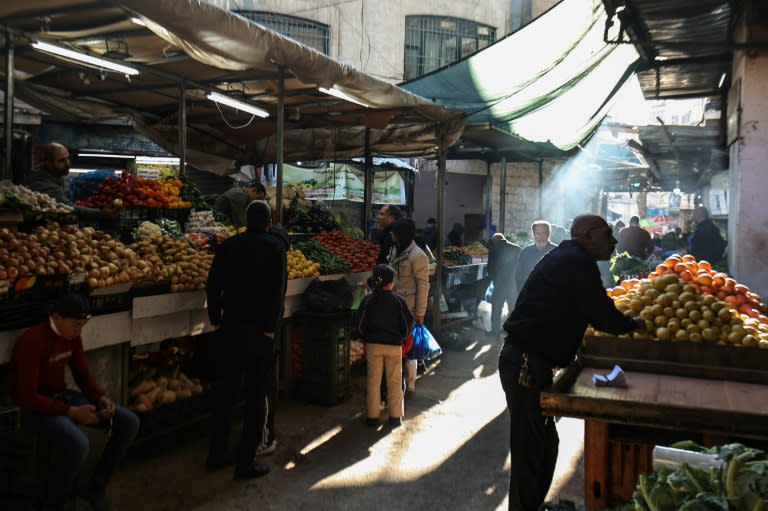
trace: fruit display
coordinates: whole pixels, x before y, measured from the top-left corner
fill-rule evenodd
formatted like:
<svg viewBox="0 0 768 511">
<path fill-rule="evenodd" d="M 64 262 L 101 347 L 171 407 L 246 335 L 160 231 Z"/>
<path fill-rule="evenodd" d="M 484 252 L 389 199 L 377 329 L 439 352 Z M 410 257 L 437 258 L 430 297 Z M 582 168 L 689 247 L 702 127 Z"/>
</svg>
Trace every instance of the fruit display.
<svg viewBox="0 0 768 511">
<path fill-rule="evenodd" d="M 319 264 L 320 266 L 320 274 L 323 275 L 345 273 L 350 273 L 350 264 L 341 259 L 324 247 L 318 242 L 314 240 L 307 240 L 293 243 L 294 248 L 301 251 L 305 257 Z"/>
<path fill-rule="evenodd" d="M 288 279 L 304 278 L 311 277 L 316 277 L 320 275 L 320 264 L 307 259 L 304 255 L 301 250 L 295 249 L 289 249 L 286 255 L 287 259 L 287 265 Z"/>
<path fill-rule="evenodd" d="M 69 225 L 62 228 L 57 223 L 52 223 L 45 227 L 36 227 L 32 233 L 11 232 L 7 229 L 0 229 L 0 280 L 31 276 L 76 273 L 87 273 L 88 277 L 87 281 L 90 288 L 103 287 L 140 278 L 151 271 L 151 265 L 139 257 L 135 252 L 107 234 L 89 227 L 79 228 Z"/>
<path fill-rule="evenodd" d="M 459 247 L 450 247 L 453 249 L 466 254 L 471 257 L 478 258 L 488 258 L 488 248 L 480 242 L 473 242 L 471 244 Z"/>
<path fill-rule="evenodd" d="M 141 241 L 131 244 L 130 248 L 151 266 L 151 276 L 156 279 L 169 281 L 171 292 L 178 292 L 199 289 L 204 289 L 213 256 L 209 254 L 203 254 L 191 246 L 183 239 L 175 240 L 164 234 L 161 238 L 155 238 Z"/>
<path fill-rule="evenodd" d="M 181 196 L 182 182 L 178 179 L 174 178 L 162 180 L 156 180 L 136 177 L 127 172 L 123 172 L 120 177 L 116 179 L 111 176 L 107 177 L 99 186 L 95 194 L 83 200 L 76 201 L 76 204 L 86 207 L 102 208 L 109 207 L 144 207 L 160 209 L 189 209 L 193 205 L 188 201 L 183 200 Z"/>
<path fill-rule="evenodd" d="M 472 263 L 472 256 L 460 250 L 460 247 L 452 246 L 448 246 L 444 248 L 443 254 L 444 260 L 444 265 L 449 267 L 454 266 L 468 265 Z"/>
<path fill-rule="evenodd" d="M 640 339 L 653 339 L 661 341 L 680 341 L 717 343 L 743 347 L 757 347 L 768 350 L 768 318 L 759 312 L 764 308 L 759 296 L 727 275 L 713 272 L 709 263 L 705 261 L 696 261 L 690 256 L 673 255 L 668 258 L 646 279 L 625 279 L 620 285 L 608 290 L 618 309 L 628 315 L 642 317 L 646 322 L 646 332 L 636 332 L 622 336 Z"/>
<path fill-rule="evenodd" d="M 339 258 L 347 262 L 350 266 L 352 272 L 362 272 L 371 270 L 376 263 L 379 252 L 379 245 L 369 241 L 355 239 L 340 231 L 336 230 L 318 234 L 312 238 Z"/>
</svg>

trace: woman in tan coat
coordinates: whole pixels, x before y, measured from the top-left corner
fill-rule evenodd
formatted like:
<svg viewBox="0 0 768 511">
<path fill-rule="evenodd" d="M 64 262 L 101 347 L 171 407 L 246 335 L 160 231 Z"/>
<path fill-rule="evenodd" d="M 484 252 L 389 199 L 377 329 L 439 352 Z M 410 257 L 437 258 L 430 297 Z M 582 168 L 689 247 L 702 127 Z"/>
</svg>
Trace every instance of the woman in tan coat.
<svg viewBox="0 0 768 511">
<path fill-rule="evenodd" d="M 405 299 L 409 311 L 417 323 L 423 323 L 426 312 L 429 288 L 429 262 L 427 256 L 414 242 L 416 231 L 415 223 L 411 219 L 403 218 L 392 224 L 392 233 L 395 243 L 390 253 L 389 264 L 396 271 L 395 284 L 395 291 Z M 408 359 L 406 365 L 408 381 L 407 389 L 410 394 L 415 391 L 415 385 L 418 361 Z"/>
</svg>

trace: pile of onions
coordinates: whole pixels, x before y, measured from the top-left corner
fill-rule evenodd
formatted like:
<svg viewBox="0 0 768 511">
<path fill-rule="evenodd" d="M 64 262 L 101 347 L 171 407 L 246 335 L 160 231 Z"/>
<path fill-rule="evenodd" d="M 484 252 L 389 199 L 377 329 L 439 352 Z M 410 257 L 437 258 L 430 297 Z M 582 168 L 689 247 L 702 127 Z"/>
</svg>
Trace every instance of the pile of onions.
<svg viewBox="0 0 768 511">
<path fill-rule="evenodd" d="M 0 230 L 0 280 L 12 279 L 37 275 L 47 275 L 77 273 L 87 273 L 89 288 L 95 288 L 108 286 L 118 283 L 136 280 L 151 273 L 152 265 L 138 256 L 135 252 L 107 234 L 89 227 L 79 228 L 69 225 L 62 228 L 54 222 L 44 227 L 38 227 L 30 234 L 14 232 L 4 228 Z"/>
</svg>

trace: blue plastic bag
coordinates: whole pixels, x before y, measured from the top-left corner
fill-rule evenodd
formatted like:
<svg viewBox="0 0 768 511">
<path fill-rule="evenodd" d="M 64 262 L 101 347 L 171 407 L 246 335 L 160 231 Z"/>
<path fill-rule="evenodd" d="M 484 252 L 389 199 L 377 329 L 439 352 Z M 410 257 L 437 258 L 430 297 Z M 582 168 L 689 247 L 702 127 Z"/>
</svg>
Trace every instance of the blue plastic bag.
<svg viewBox="0 0 768 511">
<path fill-rule="evenodd" d="M 415 323 L 412 329 L 413 342 L 411 348 L 406 357 L 412 360 L 431 360 L 438 357 L 442 354 L 442 350 L 434 337 L 428 329 L 422 323 Z"/>
</svg>

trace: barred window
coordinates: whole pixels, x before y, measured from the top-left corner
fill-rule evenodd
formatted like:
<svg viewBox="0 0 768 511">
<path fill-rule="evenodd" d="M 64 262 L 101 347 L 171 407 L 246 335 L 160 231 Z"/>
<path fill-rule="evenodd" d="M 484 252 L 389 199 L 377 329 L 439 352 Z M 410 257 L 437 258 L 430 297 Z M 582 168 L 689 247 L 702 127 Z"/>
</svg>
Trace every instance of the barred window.
<svg viewBox="0 0 768 511">
<path fill-rule="evenodd" d="M 327 55 L 329 51 L 330 31 L 329 26 L 318 22 L 292 16 L 262 11 L 242 10 L 234 10 L 233 12 L 260 24 L 272 30 L 302 43 L 322 53 Z"/>
<path fill-rule="evenodd" d="M 492 27 L 469 20 L 449 17 L 435 16 L 406 16 L 405 23 L 405 59 L 404 80 L 412 79 L 456 61 L 487 46 L 495 41 L 496 29 Z"/>
</svg>

